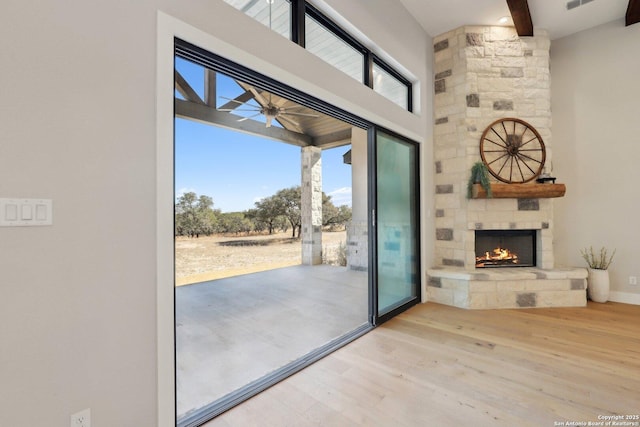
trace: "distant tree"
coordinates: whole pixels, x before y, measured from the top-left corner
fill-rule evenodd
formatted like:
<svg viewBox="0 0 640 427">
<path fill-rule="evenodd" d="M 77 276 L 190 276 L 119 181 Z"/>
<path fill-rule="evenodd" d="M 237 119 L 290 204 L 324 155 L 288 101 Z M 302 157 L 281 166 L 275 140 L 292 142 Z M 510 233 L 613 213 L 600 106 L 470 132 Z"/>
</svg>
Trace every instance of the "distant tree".
<svg viewBox="0 0 640 427">
<path fill-rule="evenodd" d="M 292 228 L 292 237 L 296 238 L 296 231 L 298 231 L 298 237 L 300 236 L 301 224 L 301 186 L 297 186 L 280 190 L 272 197 L 276 198 L 279 208 L 279 212 L 288 220 Z"/>
<path fill-rule="evenodd" d="M 269 234 L 272 234 L 276 228 L 282 221 L 281 217 L 284 212 L 283 200 L 279 197 L 275 196 L 271 196 L 262 199 L 254 204 L 256 208 L 249 211 L 249 215 L 256 223 L 263 224 L 268 230 Z"/>
<path fill-rule="evenodd" d="M 323 193 L 322 218 L 323 226 L 335 228 L 344 227 L 351 219 L 352 215 L 352 211 L 350 207 L 346 205 L 342 205 L 337 207 L 331 202 L 331 197 Z"/>
<path fill-rule="evenodd" d="M 245 212 L 230 212 L 220 214 L 219 229 L 220 231 L 226 233 L 232 233 L 236 234 L 243 233 L 247 233 L 253 230 L 253 225 L 251 220 L 245 216 Z"/>
<path fill-rule="evenodd" d="M 176 235 L 184 235 L 197 238 L 201 235 L 209 235 L 215 232 L 217 224 L 217 217 L 220 212 L 213 209 L 213 201 L 211 197 L 204 195 L 199 196 L 194 192 L 187 192 L 178 198 L 175 207 L 175 219 Z"/>
</svg>

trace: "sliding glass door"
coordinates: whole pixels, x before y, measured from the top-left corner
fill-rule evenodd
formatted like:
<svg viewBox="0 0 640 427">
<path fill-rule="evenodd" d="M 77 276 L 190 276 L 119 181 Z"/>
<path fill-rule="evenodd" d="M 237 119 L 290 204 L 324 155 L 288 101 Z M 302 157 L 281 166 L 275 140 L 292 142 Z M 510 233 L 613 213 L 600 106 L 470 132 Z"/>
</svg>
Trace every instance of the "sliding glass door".
<svg viewBox="0 0 640 427">
<path fill-rule="evenodd" d="M 373 184 L 375 188 L 373 199 L 372 226 L 374 240 L 374 286 L 375 290 L 372 301 L 375 324 L 380 323 L 418 302 L 420 298 L 419 197 L 418 172 L 418 144 L 389 132 L 375 128 L 372 141 L 373 149 L 372 164 L 375 177 Z"/>
</svg>

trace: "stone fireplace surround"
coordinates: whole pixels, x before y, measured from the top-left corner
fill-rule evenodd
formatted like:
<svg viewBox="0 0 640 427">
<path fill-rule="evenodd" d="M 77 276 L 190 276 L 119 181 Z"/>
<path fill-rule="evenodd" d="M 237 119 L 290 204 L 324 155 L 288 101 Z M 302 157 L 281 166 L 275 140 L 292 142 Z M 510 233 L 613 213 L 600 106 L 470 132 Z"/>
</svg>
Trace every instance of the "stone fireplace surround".
<svg viewBox="0 0 640 427">
<path fill-rule="evenodd" d="M 546 31 L 535 29 L 535 37 L 518 37 L 513 28 L 466 26 L 434 38 L 435 76 L 435 124 L 434 128 L 435 166 L 436 266 L 427 271 L 427 297 L 429 301 L 471 309 L 577 306 L 586 306 L 586 268 L 555 268 L 553 252 L 553 200 L 545 198 L 466 199 L 466 184 L 472 164 L 480 160 L 479 142 L 483 130 L 498 117 L 519 117 L 534 126 L 543 138 L 547 151 L 547 165 L 551 160 L 551 130 L 549 52 L 550 42 Z M 536 230 L 536 267 L 492 268 L 475 268 L 475 230 L 522 230 Z"/>
</svg>

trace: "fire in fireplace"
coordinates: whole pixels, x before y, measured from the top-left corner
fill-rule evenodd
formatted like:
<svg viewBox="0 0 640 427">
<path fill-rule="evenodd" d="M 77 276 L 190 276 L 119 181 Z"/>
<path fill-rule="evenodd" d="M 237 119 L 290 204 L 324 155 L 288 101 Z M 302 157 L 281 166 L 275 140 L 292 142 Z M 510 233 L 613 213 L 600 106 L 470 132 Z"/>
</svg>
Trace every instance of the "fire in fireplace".
<svg viewBox="0 0 640 427">
<path fill-rule="evenodd" d="M 531 267 L 536 265 L 536 230 L 476 230 L 475 237 L 476 268 L 503 267 Z"/>
</svg>

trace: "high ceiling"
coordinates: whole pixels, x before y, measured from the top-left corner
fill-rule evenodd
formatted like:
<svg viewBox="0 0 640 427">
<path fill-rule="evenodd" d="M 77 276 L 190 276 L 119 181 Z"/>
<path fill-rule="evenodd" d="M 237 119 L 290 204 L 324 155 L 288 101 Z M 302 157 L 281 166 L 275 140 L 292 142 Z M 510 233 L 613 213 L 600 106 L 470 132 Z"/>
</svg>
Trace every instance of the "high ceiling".
<svg viewBox="0 0 640 427">
<path fill-rule="evenodd" d="M 510 17 L 510 12 L 506 0 L 400 0 L 426 31 L 432 37 L 465 25 L 499 25 L 498 20 L 505 16 Z M 618 19 L 624 18 L 629 0 L 582 0 L 583 4 L 575 8 L 568 10 L 567 5 L 568 0 L 528 0 L 529 7 L 534 27 L 548 30 L 552 40 L 562 37 Z M 513 21 L 509 20 L 505 25 L 513 25 Z"/>
</svg>

